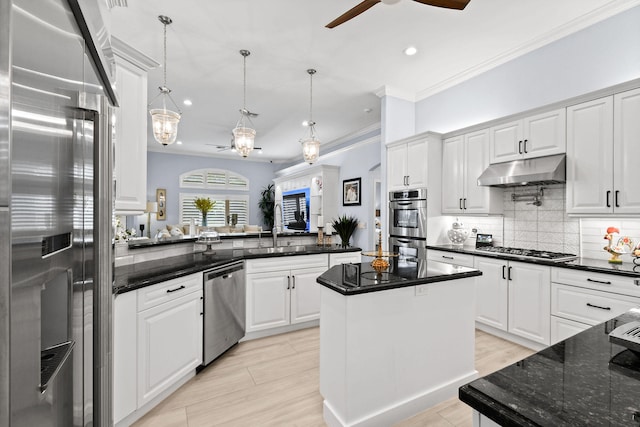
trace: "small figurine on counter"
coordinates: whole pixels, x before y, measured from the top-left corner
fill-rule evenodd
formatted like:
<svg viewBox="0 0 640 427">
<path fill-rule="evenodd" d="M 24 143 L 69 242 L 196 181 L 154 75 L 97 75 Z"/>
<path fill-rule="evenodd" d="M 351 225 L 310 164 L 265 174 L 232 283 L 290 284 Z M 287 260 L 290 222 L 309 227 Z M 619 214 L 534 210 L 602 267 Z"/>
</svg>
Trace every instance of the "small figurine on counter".
<svg viewBox="0 0 640 427">
<path fill-rule="evenodd" d="M 620 237 L 615 247 L 611 247 L 614 233 L 619 233 L 619 230 L 615 227 L 608 227 L 605 235 L 604 239 L 610 241 L 603 249 L 612 255 L 608 262 L 614 264 L 621 264 L 622 260 L 618 257 L 623 254 L 628 253 L 625 247 L 627 247 L 632 253 L 636 253 L 633 247 L 633 241 L 627 236 Z"/>
</svg>

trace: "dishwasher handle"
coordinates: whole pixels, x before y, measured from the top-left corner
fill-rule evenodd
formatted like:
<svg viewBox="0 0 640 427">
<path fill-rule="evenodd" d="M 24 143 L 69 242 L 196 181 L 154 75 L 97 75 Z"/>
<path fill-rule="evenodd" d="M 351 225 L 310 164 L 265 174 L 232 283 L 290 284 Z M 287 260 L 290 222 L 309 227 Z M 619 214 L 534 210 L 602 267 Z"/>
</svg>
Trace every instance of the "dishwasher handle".
<svg viewBox="0 0 640 427">
<path fill-rule="evenodd" d="M 205 274 L 206 281 L 209 281 L 221 276 L 225 279 L 231 277 L 231 274 L 235 272 L 243 269 L 243 263 L 244 262 L 240 261 L 230 265 L 226 265 L 216 269 L 206 271 Z"/>
</svg>

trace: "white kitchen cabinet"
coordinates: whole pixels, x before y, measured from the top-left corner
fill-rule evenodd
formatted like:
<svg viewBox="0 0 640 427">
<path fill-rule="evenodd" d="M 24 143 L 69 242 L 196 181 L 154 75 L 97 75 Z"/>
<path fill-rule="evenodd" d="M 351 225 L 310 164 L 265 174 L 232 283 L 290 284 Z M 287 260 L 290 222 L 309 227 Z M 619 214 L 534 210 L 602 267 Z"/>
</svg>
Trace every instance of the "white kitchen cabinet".
<svg viewBox="0 0 640 427">
<path fill-rule="evenodd" d="M 389 146 L 387 150 L 388 180 L 388 188 L 390 191 L 408 188 L 427 187 L 427 161 L 428 149 L 426 140 L 416 140 L 396 145 Z"/>
<path fill-rule="evenodd" d="M 508 332 L 521 336 L 535 342 L 547 345 L 550 343 L 550 267 L 526 263 L 509 261 L 507 274 L 509 282 L 509 299 Z"/>
<path fill-rule="evenodd" d="M 139 52 L 117 39 L 112 37 L 112 43 L 116 64 L 116 90 L 119 102 L 119 107 L 115 109 L 115 131 L 113 135 L 114 152 L 115 210 L 116 214 L 129 215 L 137 215 L 142 213 L 146 210 L 147 174 L 147 72 L 158 65 L 154 60 Z"/>
<path fill-rule="evenodd" d="M 442 214 L 498 214 L 503 212 L 502 199 L 502 190 L 498 188 L 478 186 L 477 179 L 489 164 L 489 131 L 487 129 L 450 138 L 444 141 L 443 146 L 442 175 Z"/>
<path fill-rule="evenodd" d="M 506 332 L 526 338 L 531 341 L 547 345 L 550 341 L 550 267 L 526 263 L 479 257 L 475 257 L 474 267 L 482 271 L 483 275 L 476 278 L 476 321 Z"/>
<path fill-rule="evenodd" d="M 347 263 L 360 263 L 362 257 L 361 252 L 349 252 L 335 253 L 329 254 L 329 268 L 330 268 L 336 265 Z"/>
<path fill-rule="evenodd" d="M 137 312 L 137 332 L 138 336 L 137 349 L 137 404 L 138 408 L 148 403 L 190 372 L 195 372 L 195 368 L 202 363 L 203 326 L 202 319 L 202 274 L 194 274 L 137 290 L 138 308 L 144 305 L 144 301 L 155 300 L 147 309 Z M 148 294 L 155 293 L 160 289 L 165 298 L 148 298 Z"/>
<path fill-rule="evenodd" d="M 640 214 L 640 188 L 636 183 L 637 160 L 640 156 L 640 120 L 640 88 L 573 106 L 567 107 L 567 214 L 619 214 L 636 216 Z"/>
<path fill-rule="evenodd" d="M 552 315 L 551 318 L 551 338 L 550 344 L 553 345 L 591 327 L 590 325 L 566 319 Z"/>
<path fill-rule="evenodd" d="M 301 256 L 269 258 L 250 260 L 246 262 L 247 316 L 247 333 L 319 319 L 320 311 L 320 286 L 316 281 L 317 277 L 327 270 L 327 256 L 323 254 Z"/>
<path fill-rule="evenodd" d="M 476 277 L 476 321 L 490 326 L 503 331 L 507 331 L 508 327 L 508 298 L 507 261 L 476 256 L 474 260 L 474 268 L 478 269 L 482 272 L 482 276 Z"/>
<path fill-rule="evenodd" d="M 522 159 L 559 154 L 566 152 L 566 111 L 565 108 L 542 113 L 514 121 L 494 126 L 490 130 L 490 164 Z"/>
<path fill-rule="evenodd" d="M 443 251 L 431 249 L 427 249 L 427 259 L 435 261 L 442 262 L 454 265 L 457 265 L 474 268 L 474 257 L 473 255 L 455 252 Z"/>
</svg>

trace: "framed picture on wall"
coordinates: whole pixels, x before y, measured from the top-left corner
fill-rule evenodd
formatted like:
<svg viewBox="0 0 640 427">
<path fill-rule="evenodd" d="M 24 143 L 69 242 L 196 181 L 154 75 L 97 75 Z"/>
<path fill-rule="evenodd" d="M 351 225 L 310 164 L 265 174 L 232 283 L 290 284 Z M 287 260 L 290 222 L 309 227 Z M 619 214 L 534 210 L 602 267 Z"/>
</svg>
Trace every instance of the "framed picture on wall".
<svg viewBox="0 0 640 427">
<path fill-rule="evenodd" d="M 156 198 L 158 206 L 157 216 L 157 220 L 166 220 L 166 189 L 160 189 L 160 188 L 156 190 Z"/>
<path fill-rule="evenodd" d="M 345 180 L 343 180 L 343 206 L 356 206 L 361 205 L 361 177 Z"/>
</svg>

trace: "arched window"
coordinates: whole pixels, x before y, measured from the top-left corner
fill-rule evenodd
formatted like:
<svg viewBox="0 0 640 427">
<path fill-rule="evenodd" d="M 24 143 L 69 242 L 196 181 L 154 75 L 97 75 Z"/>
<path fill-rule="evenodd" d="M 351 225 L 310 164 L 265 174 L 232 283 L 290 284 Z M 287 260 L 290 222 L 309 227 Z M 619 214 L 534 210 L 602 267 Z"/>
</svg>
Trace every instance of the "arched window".
<svg viewBox="0 0 640 427">
<path fill-rule="evenodd" d="M 249 180 L 243 176 L 231 171 L 219 169 L 200 169 L 183 173 L 179 178 L 180 188 L 205 190 L 194 193 L 179 192 L 179 220 L 181 224 L 189 223 L 192 218 L 196 224 L 201 224 L 202 219 L 201 214 L 194 206 L 193 201 L 199 197 L 207 197 L 216 202 L 213 208 L 207 215 L 207 226 L 224 226 L 230 224 L 233 214 L 237 219 L 236 225 L 245 225 L 249 223 L 249 194 L 237 194 L 237 192 L 249 192 Z"/>
</svg>

